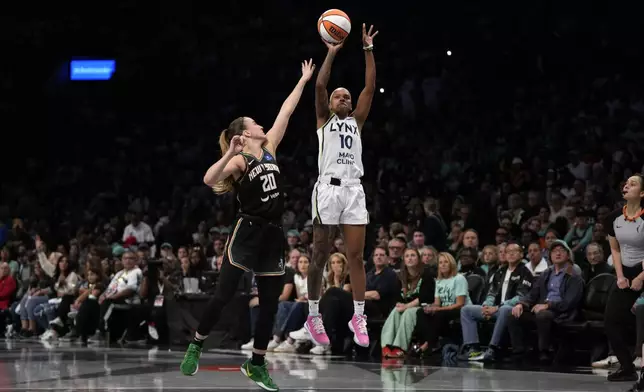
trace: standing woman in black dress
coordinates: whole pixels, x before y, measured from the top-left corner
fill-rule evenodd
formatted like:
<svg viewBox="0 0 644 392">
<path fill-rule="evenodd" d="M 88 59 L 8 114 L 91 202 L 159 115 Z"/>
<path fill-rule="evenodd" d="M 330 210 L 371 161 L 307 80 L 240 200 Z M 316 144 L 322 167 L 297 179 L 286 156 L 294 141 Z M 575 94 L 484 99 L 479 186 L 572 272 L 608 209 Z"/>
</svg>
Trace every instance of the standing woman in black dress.
<svg viewBox="0 0 644 392">
<path fill-rule="evenodd" d="M 642 292 L 644 277 L 643 267 L 644 257 L 644 226 L 642 202 L 644 198 L 644 178 L 639 174 L 635 174 L 626 181 L 622 191 L 626 204 L 623 209 L 614 211 L 606 218 L 605 227 L 607 231 L 615 270 L 617 277 L 617 287 L 609 296 L 605 313 L 605 330 L 610 344 L 620 364 L 620 368 L 608 376 L 608 381 L 636 381 L 638 377 L 633 362 L 634 357 L 623 337 L 627 335 L 630 326 L 635 325 L 635 319 L 631 309 Z"/>
</svg>

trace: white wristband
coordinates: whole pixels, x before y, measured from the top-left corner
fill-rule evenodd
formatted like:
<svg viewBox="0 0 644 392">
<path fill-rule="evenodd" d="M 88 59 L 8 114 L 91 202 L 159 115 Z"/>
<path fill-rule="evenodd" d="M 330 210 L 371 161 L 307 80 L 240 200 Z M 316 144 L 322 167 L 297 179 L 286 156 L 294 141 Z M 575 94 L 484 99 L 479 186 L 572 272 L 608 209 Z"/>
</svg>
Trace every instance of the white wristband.
<svg viewBox="0 0 644 392">
<path fill-rule="evenodd" d="M 363 50 L 368 51 L 373 51 L 374 47 L 372 43 L 371 45 L 369 45 L 365 47 L 363 47 Z"/>
</svg>

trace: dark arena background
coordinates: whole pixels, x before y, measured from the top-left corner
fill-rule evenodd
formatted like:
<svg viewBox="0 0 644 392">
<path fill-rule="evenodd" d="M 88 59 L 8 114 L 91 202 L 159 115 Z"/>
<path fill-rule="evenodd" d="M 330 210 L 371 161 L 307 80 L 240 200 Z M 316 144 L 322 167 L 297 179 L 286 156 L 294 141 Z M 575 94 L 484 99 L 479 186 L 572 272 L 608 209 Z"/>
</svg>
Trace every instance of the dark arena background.
<svg viewBox="0 0 644 392">
<path fill-rule="evenodd" d="M 261 390 L 238 370 L 252 354 L 251 325 L 258 317 L 257 286 L 252 272 L 246 272 L 204 345 L 198 373 L 188 378 L 178 368 L 219 281 L 239 202 L 234 194 L 216 195 L 203 181 L 205 171 L 220 158 L 219 135 L 235 118 L 246 115 L 269 130 L 283 102 L 301 76 L 301 62 L 311 57 L 317 68 L 291 118 L 277 157 L 284 191 L 284 288 L 266 358 L 272 379 L 282 390 L 447 391 L 644 391 L 638 384 L 644 338 L 644 300 L 640 278 L 625 276 L 627 252 L 644 251 L 641 211 L 629 219 L 630 194 L 641 198 L 644 166 L 644 7 L 638 2 L 508 1 L 381 1 L 151 2 L 118 0 L 110 2 L 7 2 L 0 12 L 0 157 L 0 391 L 160 391 Z M 327 91 L 346 86 L 355 101 L 365 85 L 365 57 L 361 40 L 361 24 L 375 25 L 376 90 L 369 116 L 361 132 L 365 173 L 361 180 L 369 213 L 364 259 L 367 282 L 368 348 L 356 346 L 346 325 L 352 313 L 344 237 L 336 236 L 324 274 L 324 324 L 332 344 L 326 348 L 290 338 L 290 332 L 300 332 L 307 316 L 306 278 L 313 242 L 312 191 L 318 177 L 318 140 L 315 130 L 314 82 L 327 51 L 315 27 L 320 14 L 335 7 L 351 17 L 352 29 L 334 63 Z M 403 294 L 418 271 L 431 274 L 430 306 L 416 302 L 423 323 L 395 314 L 410 303 Z M 619 319 L 608 318 L 616 291 L 630 298 Z M 434 316 L 431 303 L 447 306 L 444 295 L 467 299 Z M 444 281 L 465 277 L 467 291 L 457 295 Z M 454 261 L 459 274 L 448 280 L 442 271 L 443 260 Z M 628 242 L 622 241 L 620 229 L 629 223 Z"/>
</svg>

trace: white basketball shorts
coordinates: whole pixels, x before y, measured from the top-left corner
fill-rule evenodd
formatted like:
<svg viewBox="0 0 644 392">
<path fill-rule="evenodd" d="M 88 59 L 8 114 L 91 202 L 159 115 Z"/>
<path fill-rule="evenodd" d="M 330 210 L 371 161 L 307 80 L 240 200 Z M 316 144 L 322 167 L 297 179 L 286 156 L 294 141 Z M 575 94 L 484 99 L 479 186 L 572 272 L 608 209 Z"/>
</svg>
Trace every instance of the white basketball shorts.
<svg viewBox="0 0 644 392">
<path fill-rule="evenodd" d="M 341 180 L 342 185 L 331 185 L 329 179 L 320 178 L 315 185 L 312 196 L 312 215 L 314 222 L 324 225 L 367 225 L 369 222 L 369 216 L 366 206 L 366 198 L 364 190 L 359 180 Z"/>
</svg>

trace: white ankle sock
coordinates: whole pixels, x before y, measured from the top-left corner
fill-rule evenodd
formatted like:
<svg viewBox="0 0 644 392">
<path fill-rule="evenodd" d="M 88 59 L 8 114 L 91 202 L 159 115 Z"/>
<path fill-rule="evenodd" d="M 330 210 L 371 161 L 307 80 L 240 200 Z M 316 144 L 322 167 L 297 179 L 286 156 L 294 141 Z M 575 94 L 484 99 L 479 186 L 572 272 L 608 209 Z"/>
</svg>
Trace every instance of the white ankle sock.
<svg viewBox="0 0 644 392">
<path fill-rule="evenodd" d="M 354 314 L 361 316 L 365 315 L 364 314 L 365 301 L 354 301 L 356 300 L 353 301 L 354 307 Z"/>
<path fill-rule="evenodd" d="M 312 316 L 319 316 L 319 300 L 310 300 L 308 301 L 309 309 L 309 315 Z"/>
<path fill-rule="evenodd" d="M 207 339 L 208 335 L 202 336 L 204 335 L 200 335 L 197 331 L 195 334 L 195 339 L 198 340 L 203 341 Z"/>
</svg>

